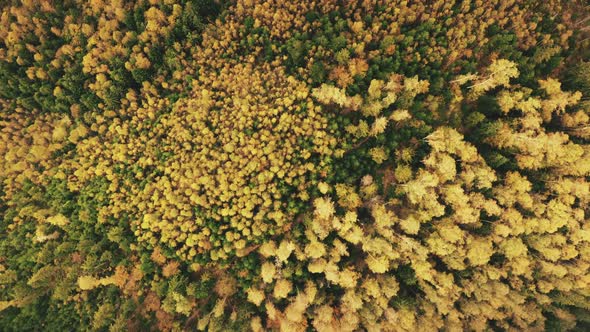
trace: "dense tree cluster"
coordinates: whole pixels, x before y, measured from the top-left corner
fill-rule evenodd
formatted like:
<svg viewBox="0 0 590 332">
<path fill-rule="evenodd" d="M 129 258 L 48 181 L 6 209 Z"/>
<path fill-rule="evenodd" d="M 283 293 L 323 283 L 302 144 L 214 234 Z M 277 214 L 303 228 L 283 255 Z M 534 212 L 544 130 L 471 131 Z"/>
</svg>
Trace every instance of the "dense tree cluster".
<svg viewBox="0 0 590 332">
<path fill-rule="evenodd" d="M 50 330 L 136 331 L 145 330 L 279 331 L 552 330 L 587 330 L 590 326 L 590 11 L 583 1 L 526 1 L 522 0 L 422 1 L 141 0 L 135 1 L 77 0 L 0 0 L 0 327 L 3 331 Z"/>
</svg>

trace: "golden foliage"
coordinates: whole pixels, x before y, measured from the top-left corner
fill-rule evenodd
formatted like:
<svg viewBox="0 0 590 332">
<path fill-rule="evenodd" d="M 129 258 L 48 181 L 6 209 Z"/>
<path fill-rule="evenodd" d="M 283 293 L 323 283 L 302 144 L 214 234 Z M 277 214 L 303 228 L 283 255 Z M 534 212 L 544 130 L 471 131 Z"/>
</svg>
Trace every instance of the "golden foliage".
<svg viewBox="0 0 590 332">
<path fill-rule="evenodd" d="M 551 304 L 553 294 L 567 294 L 566 305 L 587 303 L 590 232 L 588 218 L 590 161 L 588 108 L 581 107 L 582 93 L 563 91 L 560 81 L 551 77 L 537 81 L 541 92 L 509 83 L 519 75 L 518 65 L 498 53 L 483 54 L 490 42 L 489 30 L 512 31 L 520 54 L 534 53 L 533 63 L 546 63 L 568 46 L 573 24 L 567 15 L 554 21 L 559 39 L 536 26 L 545 19 L 526 1 L 381 1 L 378 6 L 369 2 L 306 1 L 302 2 L 238 0 L 200 35 L 201 43 L 177 42 L 167 45 L 190 6 L 152 0 L 140 4 L 120 1 L 92 1 L 80 3 L 84 20 L 68 14 L 57 27 L 42 17 L 57 10 L 50 1 L 27 1 L 5 7 L 0 19 L 0 60 L 6 68 L 17 66 L 24 77 L 11 89 L 31 87 L 69 105 L 55 113 L 0 98 L 0 174 L 3 203 L 13 216 L 8 232 L 27 222 L 38 222 L 26 236 L 45 249 L 34 261 L 43 265 L 70 228 L 78 222 L 109 231 L 107 239 L 114 243 L 122 226 L 132 231 L 133 244 L 119 243 L 135 266 L 106 269 L 114 275 L 101 278 L 81 274 L 79 266 L 95 258 L 74 250 L 69 287 L 82 289 L 70 298 L 78 303 L 99 286 L 114 285 L 134 301 L 145 296 L 142 310 L 156 317 L 160 330 L 180 330 L 177 317 L 197 317 L 196 327 L 213 329 L 245 317 L 253 330 L 324 331 L 542 329 L 547 311 L 573 327 L 571 314 Z M 495 99 L 501 111 L 485 120 L 495 121 L 483 144 L 454 119 L 486 92 Z M 332 167 L 357 148 L 374 161 L 372 174 L 357 179 L 335 180 Z M 394 66 L 390 59 L 419 68 L 435 63 L 443 74 L 463 73 L 451 83 L 378 72 Z M 93 108 L 72 97 L 68 87 L 54 75 L 78 66 L 87 79 L 82 86 L 101 101 Z M 43 201 L 43 193 L 56 183 L 63 183 L 78 203 L 101 202 L 67 215 L 70 208 Z M 214 292 L 196 300 L 194 285 L 161 291 L 185 276 L 190 265 L 190 280 L 216 278 Z M 107 106 L 121 73 L 154 73 L 149 81 L 139 82 Z M 299 37 L 323 31 L 326 19 L 340 39 L 303 44 Z M 174 56 L 163 55 L 171 75 L 162 75 L 152 53 L 165 46 Z M 99 306 L 93 316 L 97 329 L 111 315 L 112 307 Z M 35 289 L 52 269 L 40 269 L 26 282 Z M 491 169 L 492 151 L 510 160 L 506 168 Z M 389 142 L 391 132 L 402 137 L 414 129 L 422 135 L 403 142 Z M 32 300 L 24 297 L 0 301 L 0 311 Z M 464 73 L 462 60 L 474 61 L 483 74 Z M 55 52 L 39 48 L 56 37 L 65 37 Z M 330 84 L 311 76 L 314 68 L 325 68 Z M 235 303 L 234 294 L 261 309 L 254 312 Z M 145 22 L 139 31 L 126 31 L 129 18 Z M 413 103 L 415 97 L 436 121 L 426 120 Z M 301 52 L 302 68 L 286 68 L 291 58 Z M 150 257 L 156 272 L 143 273 L 143 257 Z M 442 87 L 450 92 L 447 115 L 442 111 L 448 98 L 435 95 Z M 97 179 L 105 182 L 99 193 L 87 192 Z M 407 27 L 425 24 L 420 36 L 408 33 Z M 15 203 L 29 187 L 33 188 L 23 207 Z M 563 14 L 560 1 L 549 1 L 545 6 Z M 336 119 L 349 116 L 347 126 L 335 129 Z M 214 306 L 210 314 L 195 316 L 194 310 Z M 1 264 L 1 280 L 13 280 Z M 123 69 L 115 67 L 112 59 L 124 59 Z M 295 51 L 280 48 L 295 41 Z M 343 17 L 332 23 L 331 12 Z M 250 266 L 252 256 L 261 266 Z"/>
</svg>

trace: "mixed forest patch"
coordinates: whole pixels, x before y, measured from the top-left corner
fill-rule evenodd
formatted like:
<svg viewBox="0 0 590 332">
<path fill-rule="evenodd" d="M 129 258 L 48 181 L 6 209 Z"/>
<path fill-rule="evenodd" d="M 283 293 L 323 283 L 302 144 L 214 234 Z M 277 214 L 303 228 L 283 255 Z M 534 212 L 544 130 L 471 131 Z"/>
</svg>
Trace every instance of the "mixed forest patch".
<svg viewBox="0 0 590 332">
<path fill-rule="evenodd" d="M 0 330 L 5 331 L 182 331 L 417 331 L 590 330 L 590 7 L 582 0 L 361 1 L 205 0 L 0 0 Z"/>
</svg>

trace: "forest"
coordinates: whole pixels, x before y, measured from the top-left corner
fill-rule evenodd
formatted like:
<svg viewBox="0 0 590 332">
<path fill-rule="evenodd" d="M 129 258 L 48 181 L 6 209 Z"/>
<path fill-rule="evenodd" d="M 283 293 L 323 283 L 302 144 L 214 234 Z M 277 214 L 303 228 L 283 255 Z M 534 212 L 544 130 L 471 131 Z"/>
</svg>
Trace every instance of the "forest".
<svg viewBox="0 0 590 332">
<path fill-rule="evenodd" d="M 269 331 L 292 332 L 325 331 L 590 331 L 590 4 L 579 0 L 0 0 L 0 331 Z"/>
</svg>

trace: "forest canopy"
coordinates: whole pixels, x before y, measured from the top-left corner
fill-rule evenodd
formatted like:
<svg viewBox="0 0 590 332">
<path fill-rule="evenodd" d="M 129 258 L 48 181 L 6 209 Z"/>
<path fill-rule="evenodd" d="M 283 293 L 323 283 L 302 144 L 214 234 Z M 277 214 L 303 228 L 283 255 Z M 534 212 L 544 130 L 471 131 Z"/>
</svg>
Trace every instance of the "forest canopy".
<svg viewBox="0 0 590 332">
<path fill-rule="evenodd" d="M 0 331 L 8 331 L 519 331 L 586 331 L 590 329 L 590 8 L 583 0 L 419 0 L 299 0 L 0 0 Z"/>
</svg>

